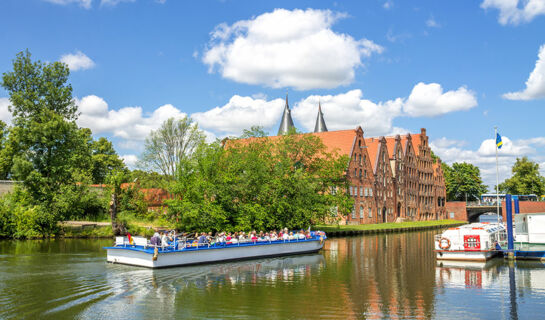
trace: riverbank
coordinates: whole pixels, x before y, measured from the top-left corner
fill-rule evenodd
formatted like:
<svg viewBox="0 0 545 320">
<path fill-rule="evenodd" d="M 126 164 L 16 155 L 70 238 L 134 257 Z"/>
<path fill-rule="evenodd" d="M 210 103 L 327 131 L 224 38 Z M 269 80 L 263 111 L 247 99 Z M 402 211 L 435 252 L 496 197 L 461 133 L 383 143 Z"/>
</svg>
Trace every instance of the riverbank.
<svg viewBox="0 0 545 320">
<path fill-rule="evenodd" d="M 420 221 L 414 221 L 395 223 L 366 224 L 360 225 L 317 225 L 312 228 L 315 230 L 321 230 L 326 232 L 329 237 L 337 237 L 366 234 L 389 233 L 438 229 L 462 225 L 468 223 L 464 221 L 454 220 L 446 220 Z"/>
</svg>

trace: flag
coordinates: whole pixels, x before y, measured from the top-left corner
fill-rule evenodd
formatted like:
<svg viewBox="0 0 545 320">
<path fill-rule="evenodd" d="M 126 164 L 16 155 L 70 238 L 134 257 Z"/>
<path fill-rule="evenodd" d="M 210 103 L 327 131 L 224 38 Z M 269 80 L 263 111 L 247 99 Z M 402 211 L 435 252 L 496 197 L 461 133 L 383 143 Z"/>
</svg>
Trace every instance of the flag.
<svg viewBox="0 0 545 320">
<path fill-rule="evenodd" d="M 503 144 L 502 139 L 499 133 L 497 133 L 496 140 L 496 145 L 498 149 L 502 149 L 501 148 Z"/>
</svg>

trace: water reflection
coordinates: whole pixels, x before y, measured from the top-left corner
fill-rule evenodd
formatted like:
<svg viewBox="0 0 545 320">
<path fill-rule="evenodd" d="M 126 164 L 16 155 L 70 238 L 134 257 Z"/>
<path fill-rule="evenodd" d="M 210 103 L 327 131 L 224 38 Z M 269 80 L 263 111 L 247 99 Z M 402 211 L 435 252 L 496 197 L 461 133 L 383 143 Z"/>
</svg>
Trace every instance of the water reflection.
<svg viewBox="0 0 545 320">
<path fill-rule="evenodd" d="M 311 318 L 358 319 L 394 318 L 441 319 L 463 318 L 522 319 L 545 313 L 545 266 L 541 263 L 516 262 L 510 264 L 498 259 L 483 263 L 436 262 L 433 250 L 433 232 L 411 233 L 330 239 L 321 253 L 317 254 L 189 267 L 154 270 L 105 263 L 105 253 L 100 247 L 110 244 L 109 240 L 25 241 L 0 241 L 0 319 L 41 318 L 62 319 L 66 318 L 97 319 L 128 318 L 132 319 L 165 318 L 215 318 L 257 319 L 268 318 L 305 319 Z"/>
</svg>

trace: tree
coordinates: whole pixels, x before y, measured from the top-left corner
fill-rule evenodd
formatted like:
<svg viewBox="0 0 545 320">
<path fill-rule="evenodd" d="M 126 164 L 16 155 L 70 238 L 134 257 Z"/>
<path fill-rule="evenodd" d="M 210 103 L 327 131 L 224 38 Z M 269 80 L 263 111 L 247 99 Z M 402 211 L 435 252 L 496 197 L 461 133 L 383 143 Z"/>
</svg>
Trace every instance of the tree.
<svg viewBox="0 0 545 320">
<path fill-rule="evenodd" d="M 453 201 L 478 200 L 481 194 L 487 192 L 487 186 L 483 184 L 480 174 L 479 168 L 471 164 L 463 162 L 465 163 L 453 163 L 451 167 L 446 164 L 443 164 L 443 169 L 445 176 L 445 181 L 448 200 Z"/>
<path fill-rule="evenodd" d="M 57 221 L 69 215 L 74 201 L 78 201 L 78 197 L 65 197 L 69 192 L 73 192 L 77 183 L 90 183 L 89 169 L 91 165 L 91 156 L 88 130 L 79 129 L 75 122 L 78 116 L 77 108 L 72 99 L 72 88 L 67 82 L 69 74 L 68 66 L 60 62 L 44 63 L 37 61 L 33 62 L 29 51 L 18 53 L 13 63 L 13 70 L 2 75 L 2 85 L 10 95 L 10 110 L 13 115 L 13 126 L 10 131 L 7 143 L 13 156 L 13 164 L 10 171 L 14 179 L 23 181 L 24 188 L 32 200 L 29 205 L 39 206 L 37 224 L 41 233 L 46 234 L 56 228 Z"/>
<path fill-rule="evenodd" d="M 347 157 L 328 152 L 318 136 L 299 134 L 289 134 L 274 139 L 266 138 L 243 140 L 227 140 L 225 148 L 218 142 L 210 144 L 201 144 L 192 157 L 181 160 L 178 177 L 170 190 L 175 196 L 174 200 L 169 201 L 169 214 L 179 227 L 188 230 L 227 230 L 232 231 L 256 229 L 305 228 L 314 223 L 337 217 L 336 208 L 340 214 L 347 213 L 352 207 L 353 199 L 344 192 L 329 192 L 333 189 L 346 190 L 348 186 L 345 174 Z"/>
<path fill-rule="evenodd" d="M 126 168 L 122 159 L 120 159 L 113 147 L 113 144 L 104 137 L 101 137 L 97 140 L 91 142 L 91 150 L 92 154 L 91 161 L 92 164 L 91 169 L 92 181 L 97 184 L 101 184 L 105 183 L 107 175 L 111 172 L 117 170 L 125 170 Z"/>
<path fill-rule="evenodd" d="M 545 194 L 545 177 L 541 176 L 539 172 L 539 164 L 536 163 L 530 160 L 526 157 L 521 158 L 517 158 L 515 163 L 512 168 L 512 177 L 499 184 L 499 189 L 501 192 L 519 195 L 530 194 L 542 195 Z"/>
<path fill-rule="evenodd" d="M 205 138 L 204 134 L 192 120 L 186 116 L 181 119 L 170 118 L 164 122 L 158 130 L 151 132 L 145 143 L 145 149 L 141 157 L 140 163 L 140 167 L 154 171 L 158 171 L 164 175 L 173 178 L 176 174 L 179 162 L 190 156 L 199 144 L 203 142 Z"/>
<path fill-rule="evenodd" d="M 9 132 L 10 130 L 4 122 L 0 120 L 0 180 L 4 180 L 8 179 L 13 162 L 13 156 L 14 154 L 12 146 L 8 142 Z"/>
</svg>

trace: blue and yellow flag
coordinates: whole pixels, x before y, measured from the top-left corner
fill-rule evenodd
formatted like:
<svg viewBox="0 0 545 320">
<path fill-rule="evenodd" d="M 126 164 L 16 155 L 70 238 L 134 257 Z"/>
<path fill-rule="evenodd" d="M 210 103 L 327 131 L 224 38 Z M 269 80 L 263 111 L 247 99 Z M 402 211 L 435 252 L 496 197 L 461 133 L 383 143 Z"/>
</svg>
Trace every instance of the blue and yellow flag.
<svg viewBox="0 0 545 320">
<path fill-rule="evenodd" d="M 501 148 L 503 144 L 501 137 L 499 133 L 497 133 L 496 140 L 496 145 L 498 149 L 502 149 Z"/>
</svg>

